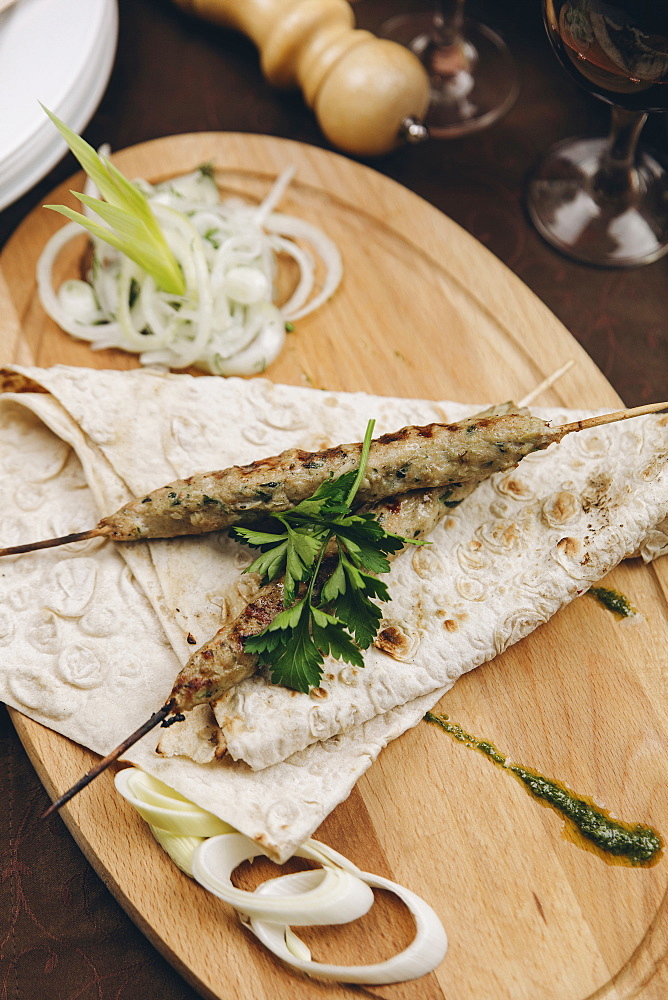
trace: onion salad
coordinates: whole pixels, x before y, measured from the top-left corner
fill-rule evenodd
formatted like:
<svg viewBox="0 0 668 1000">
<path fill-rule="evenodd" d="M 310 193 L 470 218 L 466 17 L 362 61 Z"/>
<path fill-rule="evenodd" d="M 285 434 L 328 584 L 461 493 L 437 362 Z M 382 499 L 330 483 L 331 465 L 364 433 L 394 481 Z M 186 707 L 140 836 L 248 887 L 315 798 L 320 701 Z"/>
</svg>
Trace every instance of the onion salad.
<svg viewBox="0 0 668 1000">
<path fill-rule="evenodd" d="M 142 180 L 131 183 L 106 159 L 107 149 L 100 155 L 54 116 L 50 116 L 89 176 L 83 193 L 77 195 L 85 210 L 81 214 L 63 206 L 48 205 L 71 220 L 47 242 L 37 264 L 38 293 L 45 311 L 62 329 L 96 349 L 116 348 L 137 354 L 142 365 L 178 370 L 192 366 L 215 375 L 251 375 L 261 372 L 278 357 L 293 323 L 319 307 L 333 295 L 342 278 L 342 259 L 336 244 L 315 225 L 276 210 L 295 172 L 291 167 L 281 173 L 259 206 L 236 198 L 222 199 L 211 165 L 154 185 Z M 83 227 L 91 233 L 92 261 L 86 280 L 70 279 L 56 290 L 53 285 L 54 266 L 64 246 L 80 235 Z M 276 302 L 279 261 L 289 261 L 297 277 L 292 291 L 284 302 Z"/>
<path fill-rule="evenodd" d="M 318 979 L 363 984 L 390 984 L 418 978 L 435 969 L 447 952 L 447 936 L 435 911 L 414 892 L 387 879 L 360 870 L 352 862 L 323 843 L 309 838 L 295 854 L 320 864 L 322 868 L 275 877 L 263 882 L 252 892 L 236 888 L 230 878 L 235 869 L 245 861 L 265 854 L 261 847 L 212 814 L 195 805 L 168 786 L 134 766 L 119 771 L 114 779 L 118 792 L 133 805 L 148 824 L 155 839 L 184 873 L 237 910 L 244 925 L 275 955 L 299 971 Z M 304 926 L 344 924 L 365 915 L 374 903 L 372 888 L 387 889 L 399 897 L 410 910 L 416 925 L 416 937 L 406 949 L 382 962 L 366 965 L 349 966 L 315 962 L 306 944 L 292 931 L 291 925 Z"/>
</svg>

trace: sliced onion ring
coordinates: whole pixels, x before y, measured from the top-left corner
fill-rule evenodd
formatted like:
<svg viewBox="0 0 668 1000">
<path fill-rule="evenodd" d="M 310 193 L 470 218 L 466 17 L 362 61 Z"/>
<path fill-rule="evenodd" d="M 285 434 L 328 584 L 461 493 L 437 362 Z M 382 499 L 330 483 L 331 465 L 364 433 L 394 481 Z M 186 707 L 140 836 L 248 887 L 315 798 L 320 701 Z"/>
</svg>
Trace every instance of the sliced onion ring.
<svg viewBox="0 0 668 1000">
<path fill-rule="evenodd" d="M 265 854 L 260 846 L 239 833 L 218 835 L 206 841 L 194 852 L 191 864 L 194 877 L 203 887 L 230 904 L 245 916 L 284 923 L 292 923 L 302 926 L 340 924 L 356 919 L 368 912 L 374 901 L 372 890 L 355 875 L 340 868 L 326 864 L 322 869 L 314 871 L 306 891 L 282 897 L 261 898 L 257 892 L 249 892 L 232 886 L 231 874 L 242 862 Z M 311 849 L 308 842 L 297 850 L 296 856 L 320 862 L 320 853 Z M 267 885 L 281 880 L 272 878 Z"/>
<path fill-rule="evenodd" d="M 228 832 L 234 828 L 212 814 L 201 809 L 178 795 L 161 782 L 137 768 L 125 768 L 115 775 L 115 785 L 120 794 L 130 802 L 149 825 L 166 832 L 189 837 L 210 837 Z"/>
<path fill-rule="evenodd" d="M 187 836 L 168 832 L 153 826 L 149 827 L 156 840 L 177 866 L 189 877 L 193 879 L 192 864 L 192 857 L 197 847 L 203 842 L 203 838 Z"/>
<path fill-rule="evenodd" d="M 333 241 L 317 227 L 306 221 L 274 211 L 295 172 L 290 166 L 279 175 L 259 207 L 232 199 L 220 201 L 214 181 L 205 182 L 197 172 L 154 186 L 144 182 L 136 182 L 152 204 L 165 237 L 184 274 L 186 295 L 177 297 L 159 289 L 145 271 L 94 236 L 90 288 L 98 313 L 80 317 L 53 289 L 54 265 L 64 245 L 81 234 L 81 227 L 73 221 L 57 231 L 45 247 L 37 266 L 38 291 L 45 311 L 69 334 L 90 342 L 93 349 L 115 347 L 140 355 L 140 363 L 182 369 L 193 365 L 214 375 L 254 375 L 264 370 L 281 353 L 285 340 L 285 325 L 317 309 L 332 296 L 342 279 L 342 256 Z M 230 269 L 243 264 L 251 266 L 264 277 L 267 295 L 256 304 L 272 308 L 276 315 L 257 331 L 252 303 L 234 297 L 234 289 L 225 279 Z M 291 256 L 298 272 L 297 288 L 279 310 L 271 300 L 277 271 L 277 253 Z M 237 331 L 241 323 L 244 333 L 238 345 Z M 319 264 L 316 288 L 316 260 Z"/>
<path fill-rule="evenodd" d="M 290 927 L 266 920 L 251 918 L 249 927 L 262 943 L 275 955 L 298 970 L 316 978 L 343 982 L 379 985 L 408 981 L 422 976 L 433 970 L 443 959 L 447 951 L 447 936 L 435 911 L 422 899 L 409 889 L 376 875 L 360 872 L 359 878 L 369 886 L 389 890 L 398 896 L 410 909 L 416 924 L 416 936 L 407 948 L 386 960 L 375 964 L 351 966 L 315 962 L 310 957 L 307 946 L 294 933 Z M 314 872 L 302 872 L 263 882 L 255 892 L 264 897 L 294 892 L 303 893 L 310 886 Z"/>
<path fill-rule="evenodd" d="M 318 979 L 379 985 L 406 981 L 426 975 L 440 963 L 447 950 L 447 936 L 435 911 L 412 891 L 389 880 L 361 870 L 350 861 L 327 845 L 310 838 L 295 854 L 321 864 L 321 869 L 280 876 L 266 881 L 250 893 L 233 887 L 230 874 L 244 861 L 265 854 L 258 845 L 149 774 L 133 767 L 120 771 L 115 777 L 116 789 L 142 814 L 155 838 L 182 871 L 239 911 L 242 921 L 272 953 L 296 969 Z M 372 887 L 393 891 L 409 907 L 416 924 L 416 935 L 409 947 L 386 961 L 369 965 L 347 966 L 314 962 L 306 944 L 292 931 L 291 923 L 301 926 L 347 923 L 364 915 L 374 902 Z"/>
</svg>

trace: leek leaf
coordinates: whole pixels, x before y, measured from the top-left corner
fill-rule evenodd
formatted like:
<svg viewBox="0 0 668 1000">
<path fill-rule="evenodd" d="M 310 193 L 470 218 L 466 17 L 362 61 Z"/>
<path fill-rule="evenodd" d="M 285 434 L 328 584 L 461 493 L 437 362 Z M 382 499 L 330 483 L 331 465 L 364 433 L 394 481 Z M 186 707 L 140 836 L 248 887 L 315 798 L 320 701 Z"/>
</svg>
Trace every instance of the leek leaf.
<svg viewBox="0 0 668 1000">
<path fill-rule="evenodd" d="M 185 294 L 185 282 L 177 261 L 168 245 L 157 220 L 145 195 L 112 164 L 98 154 L 95 150 L 48 109 L 44 108 L 86 173 L 99 189 L 105 201 L 72 191 L 83 204 L 91 208 L 110 228 L 95 222 L 84 215 L 63 206 L 51 205 L 44 206 L 62 214 L 81 225 L 95 236 L 106 242 L 132 260 L 156 281 L 157 286 L 171 294 L 181 295 Z"/>
</svg>

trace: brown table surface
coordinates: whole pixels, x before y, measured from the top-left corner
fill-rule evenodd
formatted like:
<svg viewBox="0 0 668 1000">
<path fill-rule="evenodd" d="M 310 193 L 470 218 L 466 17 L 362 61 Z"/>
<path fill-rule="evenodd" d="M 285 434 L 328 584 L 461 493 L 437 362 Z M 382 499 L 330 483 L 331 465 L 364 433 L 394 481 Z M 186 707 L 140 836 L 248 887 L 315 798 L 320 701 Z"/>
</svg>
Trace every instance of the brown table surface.
<svg viewBox="0 0 668 1000">
<path fill-rule="evenodd" d="M 576 134 L 603 134 L 608 127 L 608 108 L 575 87 L 564 75 L 550 51 L 542 27 L 539 0 L 515 0 L 507 5 L 470 1 L 469 10 L 503 33 L 516 56 L 521 80 L 520 98 L 505 119 L 475 136 L 400 150 L 368 164 L 410 188 L 462 225 L 511 268 L 550 307 L 584 347 L 629 406 L 663 398 L 668 388 L 668 258 L 638 269 L 622 271 L 600 270 L 568 261 L 543 243 L 528 223 L 522 200 L 527 177 L 543 150 L 555 141 Z M 87 864 L 58 816 L 43 824 L 34 822 L 49 802 L 4 711 L 0 709 L 0 997 L 15 1000 L 131 1000 L 142 997 L 187 1000 L 197 995 L 146 941 Z M 120 0 L 119 48 L 109 87 L 84 136 L 95 146 L 107 141 L 116 149 L 164 135 L 207 130 L 249 131 L 281 136 L 329 148 L 300 94 L 275 92 L 262 78 L 255 49 L 243 36 L 190 19 L 166 0 Z M 69 157 L 0 217 L 0 248 L 20 222 L 52 188 L 76 170 L 75 162 Z M 358 25 L 375 31 L 387 16 L 423 6 L 410 0 L 361 0 L 356 6 Z M 644 129 L 643 142 L 665 153 L 668 142 L 668 119 L 654 115 Z M 382 988 L 366 992 L 381 997 Z"/>
</svg>

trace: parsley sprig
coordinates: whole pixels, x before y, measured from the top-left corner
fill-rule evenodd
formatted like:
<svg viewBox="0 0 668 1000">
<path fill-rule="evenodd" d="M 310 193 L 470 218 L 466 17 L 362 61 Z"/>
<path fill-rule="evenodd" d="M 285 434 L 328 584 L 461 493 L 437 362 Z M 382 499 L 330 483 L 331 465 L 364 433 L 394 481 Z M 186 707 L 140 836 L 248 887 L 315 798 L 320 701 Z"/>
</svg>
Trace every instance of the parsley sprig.
<svg viewBox="0 0 668 1000">
<path fill-rule="evenodd" d="M 370 511 L 353 513 L 353 502 L 365 473 L 375 420 L 367 425 L 358 469 L 327 480 L 308 498 L 286 513 L 272 516 L 282 525 L 283 531 L 272 532 L 236 527 L 230 533 L 244 544 L 262 551 L 246 571 L 260 574 L 266 583 L 284 577 L 284 608 L 262 633 L 245 640 L 245 650 L 259 655 L 261 664 L 270 666 L 272 682 L 304 693 L 320 684 L 325 656 L 330 656 L 363 668 L 364 664 L 361 652 L 373 643 L 382 614 L 376 602 L 389 600 L 388 587 L 376 576 L 389 571 L 388 555 L 402 548 L 406 543 L 423 544 L 385 531 Z"/>
</svg>

